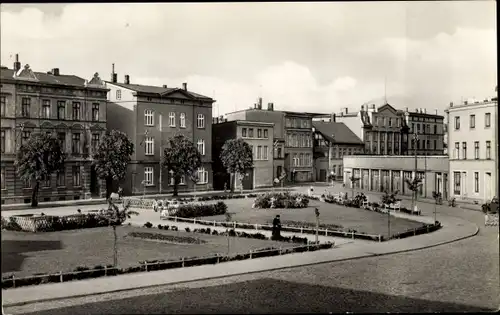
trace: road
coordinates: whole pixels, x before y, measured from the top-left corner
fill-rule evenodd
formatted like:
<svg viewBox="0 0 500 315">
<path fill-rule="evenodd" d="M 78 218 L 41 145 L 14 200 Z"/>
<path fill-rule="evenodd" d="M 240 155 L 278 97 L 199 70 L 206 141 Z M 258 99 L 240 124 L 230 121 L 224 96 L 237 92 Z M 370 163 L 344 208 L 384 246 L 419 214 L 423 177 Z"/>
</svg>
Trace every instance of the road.
<svg viewBox="0 0 500 315">
<path fill-rule="evenodd" d="M 439 207 L 438 216 L 443 214 L 459 216 L 478 224 L 482 228 L 477 236 L 464 240 L 432 248 L 405 253 L 303 267 L 211 280 L 88 297 L 40 303 L 6 309 L 6 313 L 15 314 L 27 313 L 38 314 L 87 314 L 200 313 L 204 314 L 225 313 L 349 312 L 406 312 L 489 311 L 498 309 L 500 305 L 498 227 L 484 227 L 484 216 L 479 212 L 455 208 Z M 433 205 L 422 205 L 423 213 L 433 211 Z"/>
</svg>

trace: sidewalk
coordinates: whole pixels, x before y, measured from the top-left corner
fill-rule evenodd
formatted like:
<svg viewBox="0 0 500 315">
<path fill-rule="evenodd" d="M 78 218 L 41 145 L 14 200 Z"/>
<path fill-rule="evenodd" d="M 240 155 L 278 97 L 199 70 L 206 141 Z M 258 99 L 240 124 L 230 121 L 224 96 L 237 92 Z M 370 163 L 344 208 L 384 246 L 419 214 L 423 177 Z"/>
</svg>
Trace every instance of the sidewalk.
<svg viewBox="0 0 500 315">
<path fill-rule="evenodd" d="M 96 199 L 76 200 L 71 200 L 47 202 L 39 202 L 38 207 L 33 208 L 28 204 L 11 204 L 1 205 L 1 211 L 25 210 L 27 209 L 37 211 L 41 211 L 48 208 L 65 207 L 73 207 L 89 205 L 98 205 L 107 203 L 105 198 L 94 198 Z M 190 197 L 207 196 L 225 194 L 229 194 L 229 192 L 224 193 L 224 191 L 212 191 L 188 192 L 179 192 L 178 197 Z M 172 198 L 172 193 L 166 193 L 164 194 L 148 194 L 144 196 L 145 199 L 160 198 L 165 198 L 169 197 Z M 271 188 L 260 188 L 252 190 L 243 190 L 243 194 L 269 192 L 273 190 L 272 186 Z M 127 197 L 134 197 L 142 199 L 144 195 L 136 195 L 132 196 L 124 196 Z M 285 187 L 284 190 L 289 191 L 294 188 L 289 187 Z M 232 194 L 236 195 L 240 194 L 239 189 Z"/>
<path fill-rule="evenodd" d="M 304 253 L 300 253 L 241 261 L 236 261 L 213 265 L 190 267 L 186 270 L 175 269 L 140 273 L 69 282 L 23 287 L 14 289 L 2 290 L 2 295 L 4 306 L 12 306 L 44 301 L 114 292 L 200 280 L 273 270 L 300 266 L 368 257 L 416 250 L 435 246 L 470 237 L 478 233 L 479 229 L 475 224 L 456 217 L 444 216 L 440 219 L 444 228 L 432 233 L 380 243 L 372 242 L 355 241 L 349 244 L 343 244 L 332 249 Z"/>
</svg>

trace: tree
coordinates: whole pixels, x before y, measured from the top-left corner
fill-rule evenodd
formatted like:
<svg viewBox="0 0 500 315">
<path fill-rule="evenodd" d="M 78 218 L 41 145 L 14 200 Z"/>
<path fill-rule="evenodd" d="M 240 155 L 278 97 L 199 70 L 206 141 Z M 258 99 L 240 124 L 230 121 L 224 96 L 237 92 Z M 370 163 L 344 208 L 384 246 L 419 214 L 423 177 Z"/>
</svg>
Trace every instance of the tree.
<svg viewBox="0 0 500 315">
<path fill-rule="evenodd" d="M 412 212 L 415 206 L 417 197 L 417 193 L 420 187 L 421 185 L 422 187 L 423 182 L 421 178 L 417 178 L 409 179 L 411 178 L 406 178 L 405 181 L 408 187 L 408 189 L 412 191 Z"/>
<path fill-rule="evenodd" d="M 183 135 L 179 134 L 169 139 L 169 146 L 164 150 L 163 163 L 163 167 L 167 167 L 167 171 L 171 173 L 174 179 L 173 188 L 174 186 L 173 196 L 178 196 L 178 186 L 182 175 L 192 176 L 202 164 L 201 159 L 201 154 L 195 146 L 192 141 Z"/>
<path fill-rule="evenodd" d="M 56 138 L 44 133 L 37 133 L 32 135 L 26 143 L 22 145 L 17 153 L 16 159 L 14 164 L 16 168 L 19 178 L 32 184 L 35 184 L 32 191 L 31 206 L 35 208 L 38 204 L 38 194 L 41 180 L 49 179 L 54 172 L 58 172 L 64 169 L 65 155 L 59 142 Z"/>
<path fill-rule="evenodd" d="M 234 192 L 236 181 L 236 173 L 243 174 L 246 169 L 253 167 L 253 163 L 252 150 L 249 145 L 244 140 L 240 138 L 241 139 L 232 139 L 228 140 L 224 143 L 220 157 L 222 163 L 227 170 L 232 176 L 231 185 L 231 192 Z"/>
<path fill-rule="evenodd" d="M 353 175 L 349 178 L 349 180 L 351 183 L 352 198 L 354 198 L 354 189 L 355 183 L 359 181 L 361 179 L 359 178 L 358 178 Z"/>
<path fill-rule="evenodd" d="M 111 192 L 113 181 L 120 181 L 126 177 L 128 164 L 131 160 L 131 156 L 134 152 L 134 145 L 125 133 L 113 129 L 111 132 L 106 134 L 99 143 L 96 152 L 93 153 L 93 164 L 99 178 L 106 181 L 106 197 L 109 198 Z"/>
<path fill-rule="evenodd" d="M 108 209 L 101 212 L 103 218 L 108 221 L 109 226 L 111 226 L 113 230 L 114 241 L 113 252 L 113 266 L 117 268 L 118 262 L 117 263 L 118 257 L 117 251 L 118 247 L 117 238 L 116 228 L 124 223 L 127 219 L 131 218 L 131 215 L 138 215 L 139 213 L 133 210 L 129 210 L 130 206 L 130 200 L 127 199 L 123 200 L 122 205 L 123 205 L 121 211 L 119 208 L 109 197 L 108 200 Z"/>
</svg>

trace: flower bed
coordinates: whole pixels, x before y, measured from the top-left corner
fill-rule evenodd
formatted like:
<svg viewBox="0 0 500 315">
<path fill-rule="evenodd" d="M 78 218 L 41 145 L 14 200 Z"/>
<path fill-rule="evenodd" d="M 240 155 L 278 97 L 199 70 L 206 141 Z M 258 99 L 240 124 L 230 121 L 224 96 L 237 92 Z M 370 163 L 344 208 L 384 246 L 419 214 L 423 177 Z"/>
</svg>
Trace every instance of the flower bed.
<svg viewBox="0 0 500 315">
<path fill-rule="evenodd" d="M 378 203 L 372 202 L 374 203 L 369 203 L 367 207 L 364 207 L 365 210 L 374 211 L 374 212 L 383 213 L 387 213 L 387 209 L 386 211 L 381 210 L 383 209 L 383 206 Z M 401 212 L 412 215 L 421 215 L 421 211 L 419 210 L 418 212 L 412 211 L 411 210 L 404 207 L 400 207 L 398 210 L 394 210 L 394 209 L 391 211 L 396 211 Z"/>
<path fill-rule="evenodd" d="M 101 227 L 109 225 L 109 221 L 103 216 L 98 213 L 89 213 L 85 214 L 78 214 L 62 216 L 50 216 L 46 215 L 38 216 L 12 216 L 7 220 L 2 217 L 2 229 L 17 231 L 34 232 L 49 232 L 67 230 L 88 228 Z"/>
<path fill-rule="evenodd" d="M 163 234 L 158 233 L 140 232 L 132 232 L 128 234 L 128 236 L 138 238 L 150 240 L 156 240 L 175 243 L 196 244 L 201 244 L 208 243 L 204 240 L 202 240 L 198 238 L 179 236 Z"/>
<path fill-rule="evenodd" d="M 192 230 L 195 233 L 211 234 L 215 235 L 226 236 L 228 235 L 232 237 L 238 237 L 258 239 L 265 240 L 275 240 L 283 242 L 287 242 L 296 243 L 306 244 L 310 243 L 306 237 L 298 237 L 294 236 L 290 237 L 282 237 L 278 240 L 267 236 L 261 233 L 251 233 L 236 231 L 232 229 L 226 232 L 218 232 L 209 228 L 203 229 L 205 228 L 197 228 Z M 190 230 L 185 230 L 188 232 Z"/>
<path fill-rule="evenodd" d="M 195 217 L 208 216 L 221 215 L 227 213 L 227 206 L 224 202 L 220 201 L 215 204 L 205 205 L 193 205 L 189 204 L 185 205 L 182 205 L 175 211 L 175 215 L 180 217 L 189 218 Z"/>
<path fill-rule="evenodd" d="M 296 221 L 286 220 L 288 221 L 282 221 L 283 226 L 299 228 L 316 228 L 316 224 L 312 222 L 308 222 Z M 343 226 L 335 224 L 330 224 L 320 223 L 318 228 L 334 230 L 337 229 L 343 229 Z M 271 221 L 267 223 L 271 225 L 272 225 L 272 221 Z"/>
<path fill-rule="evenodd" d="M 284 193 L 268 193 L 261 195 L 256 198 L 252 208 L 258 208 L 262 209 L 273 208 L 306 208 L 309 203 L 309 199 L 300 194 L 291 194 L 286 192 Z"/>
<path fill-rule="evenodd" d="M 74 272 L 50 274 L 40 274 L 22 278 L 17 278 L 13 276 L 2 276 L 2 289 L 6 289 L 24 286 L 44 284 L 47 283 L 61 282 L 109 276 L 139 272 L 171 269 L 219 263 L 240 260 L 250 259 L 282 255 L 300 252 L 313 251 L 332 248 L 334 243 L 324 243 L 322 244 L 309 244 L 285 249 L 270 247 L 254 250 L 247 253 L 243 253 L 230 255 L 218 255 L 199 257 L 189 257 L 178 259 L 141 261 L 138 265 L 126 268 L 115 268 L 110 265 L 104 266 L 96 266 L 91 269 L 86 267 L 77 267 Z"/>
</svg>

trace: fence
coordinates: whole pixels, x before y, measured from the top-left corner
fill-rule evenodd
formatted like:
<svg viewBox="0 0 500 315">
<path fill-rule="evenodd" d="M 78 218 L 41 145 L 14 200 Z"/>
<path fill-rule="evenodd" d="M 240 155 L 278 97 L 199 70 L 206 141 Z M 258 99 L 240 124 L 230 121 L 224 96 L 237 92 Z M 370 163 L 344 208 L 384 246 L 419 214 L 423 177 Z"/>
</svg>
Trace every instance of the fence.
<svg viewBox="0 0 500 315">
<path fill-rule="evenodd" d="M 86 214 L 77 214 L 61 216 L 41 215 L 15 215 L 10 217 L 9 219 L 20 227 L 22 231 L 30 232 L 52 231 L 59 225 L 71 226 L 74 228 L 82 227 L 92 222 L 96 224 L 95 226 L 105 226 L 106 221 L 99 225 L 98 214 L 96 213 L 88 213 Z"/>
<path fill-rule="evenodd" d="M 329 237 L 328 236 L 348 237 L 353 239 L 357 238 L 359 239 L 374 240 L 380 242 L 384 239 L 381 235 L 375 235 L 358 233 L 350 231 L 345 231 L 330 229 L 318 229 L 288 226 L 282 226 L 281 231 L 286 232 L 294 232 L 302 234 L 315 234 L 318 230 L 318 235 Z M 183 218 L 175 216 L 161 216 L 161 219 L 177 222 L 191 223 L 209 226 L 218 227 L 249 229 L 259 230 L 272 231 L 272 225 L 266 224 L 255 224 L 236 222 L 237 221 L 230 222 L 201 220 L 194 218 Z"/>
<path fill-rule="evenodd" d="M 148 261 L 140 262 L 138 266 L 134 266 L 123 269 L 114 267 L 109 267 L 97 268 L 86 270 L 67 272 L 60 272 L 53 274 L 34 275 L 29 277 L 16 277 L 13 275 L 2 279 L 2 289 L 13 288 L 30 285 L 36 285 L 48 283 L 66 282 L 68 281 L 109 276 L 139 272 L 144 272 L 196 266 L 211 264 L 216 264 L 229 261 L 251 259 L 295 253 L 334 248 L 334 243 L 326 243 L 324 244 L 310 244 L 285 248 L 266 248 L 227 256 L 218 254 L 208 256 L 192 258 L 184 258 L 176 260 L 164 261 Z"/>
</svg>

